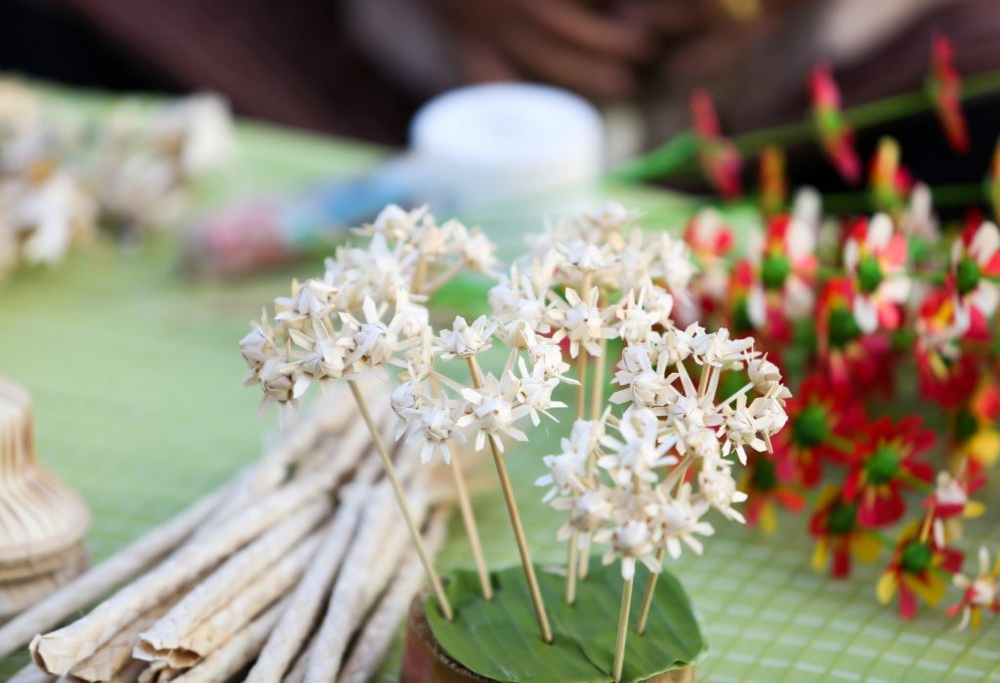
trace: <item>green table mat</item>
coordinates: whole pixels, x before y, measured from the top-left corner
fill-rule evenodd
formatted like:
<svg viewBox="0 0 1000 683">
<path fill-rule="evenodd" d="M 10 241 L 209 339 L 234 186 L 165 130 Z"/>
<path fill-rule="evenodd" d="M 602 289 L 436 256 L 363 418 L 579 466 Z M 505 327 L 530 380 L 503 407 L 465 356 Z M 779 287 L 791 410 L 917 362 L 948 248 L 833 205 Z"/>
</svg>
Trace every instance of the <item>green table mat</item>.
<svg viewBox="0 0 1000 683">
<path fill-rule="evenodd" d="M 95 562 L 170 516 L 259 456 L 262 442 L 275 432 L 276 417 L 255 418 L 258 392 L 240 388 L 245 368 L 235 346 L 263 305 L 288 288 L 288 272 L 230 284 L 191 281 L 176 270 L 176 237 L 169 235 L 146 245 L 123 247 L 106 240 L 74 253 L 61 269 L 25 269 L 0 287 L 0 372 L 26 385 L 35 400 L 38 451 L 41 459 L 84 496 L 95 515 L 88 541 Z M 874 584 L 881 567 L 860 567 L 852 579 L 839 582 L 814 574 L 809 565 L 811 546 L 803 518 L 781 517 L 782 531 L 772 538 L 718 522 L 719 534 L 707 542 L 704 558 L 685 557 L 671 566 L 694 598 L 711 650 L 699 668 L 702 681 L 863 681 L 1000 680 L 1000 626 L 989 615 L 978 633 L 956 633 L 940 609 L 923 609 L 916 620 L 906 623 L 874 600 Z M 272 194 L 321 179 L 360 172 L 378 162 L 386 151 L 252 124 L 239 125 L 240 160 L 202 184 L 198 203 L 206 205 L 238 197 Z M 514 449 L 508 457 L 533 550 L 540 562 L 562 562 L 563 548 L 552 541 L 561 519 L 539 503 L 541 492 L 530 484 L 542 472 L 540 459 L 561 434 L 559 425 L 548 425 L 531 446 Z M 476 505 L 489 563 L 495 567 L 517 561 L 499 491 L 482 493 Z M 647 212 L 649 223 L 677 227 L 691 201 L 656 190 L 607 187 L 608 193 Z M 469 215 L 489 227 L 538 227 L 540 200 Z M 985 518 L 970 522 L 964 548 L 972 553 L 1000 520 L 995 504 Z M 458 522 L 440 558 L 444 567 L 470 563 Z M 106 105 L 103 97 L 61 95 L 58 104 L 79 111 L 98 111 Z M 16 656 L 0 664 L 0 677 L 10 674 L 25 658 Z M 394 681 L 398 649 L 382 677 Z M 301 278 L 316 273 L 317 264 L 294 269 Z"/>
</svg>

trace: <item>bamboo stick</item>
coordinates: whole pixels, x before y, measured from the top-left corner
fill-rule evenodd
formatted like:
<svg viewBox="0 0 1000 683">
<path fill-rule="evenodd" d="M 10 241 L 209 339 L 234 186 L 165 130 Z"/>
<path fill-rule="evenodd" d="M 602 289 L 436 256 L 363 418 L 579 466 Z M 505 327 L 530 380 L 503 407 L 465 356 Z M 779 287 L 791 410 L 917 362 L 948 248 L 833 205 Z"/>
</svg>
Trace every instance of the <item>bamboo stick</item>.
<svg viewBox="0 0 1000 683">
<path fill-rule="evenodd" d="M 488 439 L 514 535 L 522 563 L 543 641 L 550 644 L 554 640 L 535 573 L 512 487 L 503 456 L 492 434 Z M 482 374 L 475 356 L 468 356 L 468 364 L 474 385 L 477 389 L 483 386 Z"/>
<path fill-rule="evenodd" d="M 640 636 L 644 633 L 651 607 L 653 598 L 659 575 L 659 573 L 651 573 L 650 577 L 645 590 L 639 618 L 635 630 L 636 634 Z M 657 551 L 657 561 L 661 566 L 665 555 L 665 549 L 662 548 Z"/>
<path fill-rule="evenodd" d="M 613 672 L 613 676 L 615 683 L 619 683 L 622 678 L 624 659 L 628 630 L 628 624 L 634 579 L 631 578 L 623 581 L 623 587 L 616 641 L 615 655 Z"/>
<path fill-rule="evenodd" d="M 420 532 L 408 503 L 394 465 L 387 451 L 376 424 L 367 406 L 364 396 L 355 380 L 347 381 L 364 420 L 370 430 L 374 446 L 382 459 L 387 477 L 392 486 L 399 507 L 403 514 L 412 540 L 436 595 L 444 617 L 450 622 L 453 618 L 453 612 L 438 575 L 433 565 L 432 559 L 424 545 Z"/>
</svg>

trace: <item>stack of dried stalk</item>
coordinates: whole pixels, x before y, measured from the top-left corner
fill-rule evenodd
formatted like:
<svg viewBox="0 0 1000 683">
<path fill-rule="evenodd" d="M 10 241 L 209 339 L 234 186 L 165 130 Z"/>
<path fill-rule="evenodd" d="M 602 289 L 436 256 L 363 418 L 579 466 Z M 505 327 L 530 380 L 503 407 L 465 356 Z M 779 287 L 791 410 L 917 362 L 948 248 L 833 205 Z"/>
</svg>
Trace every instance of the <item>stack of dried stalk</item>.
<svg viewBox="0 0 1000 683">
<path fill-rule="evenodd" d="M 376 671 L 411 600 L 425 578 L 371 443 L 371 435 L 350 401 L 338 396 L 286 431 L 282 442 L 224 487 L 140 539 L 0 628 L 0 654 L 8 654 L 34 635 L 29 647 L 33 661 L 13 681 L 65 681 L 217 682 L 242 674 L 250 681 L 365 681 Z M 400 476 L 429 546 L 438 547 L 445 533 L 443 489 L 431 480 L 436 474 L 407 457 L 398 457 Z M 388 394 L 371 390 L 365 392 L 384 434 L 391 433 Z M 131 577 L 130 581 L 83 617 L 56 630 L 37 635 L 105 595 Z"/>
</svg>

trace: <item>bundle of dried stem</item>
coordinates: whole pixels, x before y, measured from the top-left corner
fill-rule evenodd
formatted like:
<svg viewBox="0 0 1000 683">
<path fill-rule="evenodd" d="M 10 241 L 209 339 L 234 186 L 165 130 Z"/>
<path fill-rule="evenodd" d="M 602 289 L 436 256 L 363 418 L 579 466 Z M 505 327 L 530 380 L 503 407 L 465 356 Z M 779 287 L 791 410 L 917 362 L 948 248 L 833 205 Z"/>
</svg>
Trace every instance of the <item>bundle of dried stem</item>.
<svg viewBox="0 0 1000 683">
<path fill-rule="evenodd" d="M 61 628 L 34 637 L 30 647 L 33 663 L 13 679 L 23 681 L 53 681 L 56 676 L 85 681 L 218 681 L 249 670 L 249 680 L 286 681 L 296 666 L 306 681 L 349 680 L 338 675 L 344 662 L 350 680 L 368 679 L 378 667 L 408 601 L 422 586 L 422 564 L 408 550 L 408 534 L 365 420 L 355 410 L 342 410 L 344 395 L 338 394 L 295 422 L 257 464 L 237 474 L 229 484 L 95 568 L 0 629 L 0 652 L 8 653 L 34 633 L 50 629 L 85 605 L 104 598 L 90 613 Z M 430 470 L 400 462 L 395 472 L 416 526 L 433 550 L 440 544 L 447 506 L 438 478 L 451 478 L 442 468 Z M 391 434 L 388 393 L 364 386 L 369 415 L 378 433 Z M 105 598 L 110 589 L 125 582 L 115 594 Z M 394 462 L 398 453 L 386 451 Z"/>
</svg>

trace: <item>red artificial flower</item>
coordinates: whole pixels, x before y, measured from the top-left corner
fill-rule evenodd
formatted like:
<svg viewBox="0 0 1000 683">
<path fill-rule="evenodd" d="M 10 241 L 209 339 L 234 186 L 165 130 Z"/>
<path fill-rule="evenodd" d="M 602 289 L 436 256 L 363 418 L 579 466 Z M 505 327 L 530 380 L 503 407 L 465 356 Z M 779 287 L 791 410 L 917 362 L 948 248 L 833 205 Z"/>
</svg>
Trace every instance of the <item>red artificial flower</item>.
<svg viewBox="0 0 1000 683">
<path fill-rule="evenodd" d="M 980 364 L 976 356 L 962 351 L 960 342 L 973 336 L 967 322 L 958 313 L 953 287 L 945 286 L 931 291 L 920 304 L 915 325 L 917 336 L 915 346 L 920 394 L 948 409 L 955 409 L 966 400 L 976 387 L 980 376 Z"/>
<path fill-rule="evenodd" d="M 863 332 L 870 333 L 881 327 L 887 330 L 893 330 L 899 327 L 902 321 L 902 306 L 909 298 L 911 283 L 906 271 L 908 255 L 908 245 L 905 237 L 896 230 L 891 219 L 885 214 L 876 214 L 870 221 L 864 218 L 857 219 L 852 226 L 844 247 L 844 265 L 853 280 L 855 295 L 852 308 L 859 327 Z"/>
<path fill-rule="evenodd" d="M 1000 386 L 995 373 L 987 372 L 983 376 L 978 388 L 973 392 L 968 403 L 956 411 L 952 430 L 953 442 L 951 446 L 952 458 L 959 463 L 965 465 L 967 478 L 976 479 L 983 470 L 992 466 L 1000 456 L 1000 434 L 995 425 L 1000 415 Z"/>
<path fill-rule="evenodd" d="M 829 486 L 822 492 L 817 502 L 817 509 L 810 519 L 809 526 L 810 535 L 818 541 L 812 557 L 812 566 L 819 573 L 826 567 L 828 555 L 832 555 L 831 576 L 835 578 L 845 578 L 850 575 L 852 556 L 856 556 L 864 562 L 869 563 L 874 561 L 881 548 L 878 537 L 858 523 L 857 513 L 858 509 L 857 503 L 845 500 L 840 490 L 834 486 Z"/>
<path fill-rule="evenodd" d="M 885 606 L 899 593 L 899 615 L 905 619 L 912 619 L 916 613 L 918 597 L 931 606 L 936 605 L 944 596 L 946 584 L 941 575 L 952 576 L 961 570 L 963 555 L 960 551 L 938 545 L 929 530 L 929 519 L 922 525 L 916 522 L 907 525 L 901 533 L 891 561 L 877 584 L 876 593 L 879 602 Z"/>
<path fill-rule="evenodd" d="M 855 185 L 861 180 L 861 163 L 857 153 L 853 146 L 854 138 L 853 130 L 842 117 L 839 88 L 833 78 L 828 65 L 821 62 L 815 66 L 811 74 L 810 86 L 813 114 L 822 148 L 842 178 L 851 185 Z"/>
<path fill-rule="evenodd" d="M 769 216 L 780 213 L 785 205 L 788 194 L 788 186 L 785 168 L 786 164 L 784 152 L 778 147 L 768 145 L 762 150 L 759 161 L 760 175 L 760 199 L 762 211 Z"/>
<path fill-rule="evenodd" d="M 966 476 L 953 477 L 947 472 L 943 471 L 938 474 L 934 492 L 924 500 L 923 506 L 928 509 L 935 519 L 948 520 L 961 517 L 970 518 L 981 516 L 985 509 L 981 502 L 969 500 L 969 495 L 987 483 L 985 477 L 976 477 L 972 479 Z"/>
<path fill-rule="evenodd" d="M 794 482 L 812 489 L 822 481 L 823 463 L 827 461 L 847 463 L 854 452 L 850 436 L 863 426 L 864 416 L 862 405 L 844 388 L 831 385 L 822 374 L 812 373 L 801 385 L 796 393 L 786 402 L 787 427 L 771 438 L 779 478 L 787 482 Z"/>
<path fill-rule="evenodd" d="M 955 585 L 963 589 L 963 597 L 959 603 L 950 607 L 945 612 L 954 618 L 960 611 L 963 616 L 958 628 L 963 629 L 971 623 L 971 628 L 975 630 L 980 626 L 982 610 L 989 610 L 995 613 L 1000 611 L 1000 583 L 998 579 L 1000 575 L 1000 559 L 991 567 L 989 554 L 985 546 L 981 546 L 978 554 L 979 566 L 979 574 L 973 579 L 960 575 L 952 577 Z"/>
<path fill-rule="evenodd" d="M 882 137 L 871 161 L 870 176 L 871 191 L 874 205 L 880 210 L 896 213 L 903 210 L 906 204 L 906 199 L 913 185 L 913 180 L 909 172 L 900 162 L 901 154 L 898 142 L 890 137 Z"/>
<path fill-rule="evenodd" d="M 892 389 L 894 359 L 888 338 L 882 335 L 863 335 L 853 312 L 854 286 L 850 277 L 834 277 L 825 282 L 818 301 L 817 314 L 818 360 L 821 369 L 833 385 L 850 389 L 855 396 L 862 396 L 871 391 L 887 392 Z"/>
<path fill-rule="evenodd" d="M 858 519 L 861 524 L 872 527 L 881 527 L 899 520 L 906 510 L 901 490 L 931 483 L 935 471 L 929 464 L 917 461 L 917 457 L 934 445 L 935 432 L 923 428 L 921 417 L 911 416 L 895 422 L 885 417 L 872 422 L 857 436 L 853 465 L 844 483 L 844 498 L 858 504 Z"/>
<path fill-rule="evenodd" d="M 703 315 L 710 315 L 717 310 L 725 300 L 728 292 L 729 280 L 725 260 L 735 242 L 734 232 L 716 209 L 709 207 L 700 210 L 688 221 L 683 234 L 683 239 L 690 249 L 699 267 L 701 275 L 692 282 L 692 293 L 698 303 Z"/>
<path fill-rule="evenodd" d="M 769 536 L 777 529 L 777 520 L 775 512 L 775 503 L 792 512 L 799 512 L 805 507 L 805 500 L 793 487 L 782 481 L 778 475 L 776 461 L 766 453 L 753 452 L 750 456 L 741 481 L 740 490 L 748 494 L 745 510 L 747 524 L 754 527 L 759 521 L 762 531 Z"/>
<path fill-rule="evenodd" d="M 812 315 L 814 307 L 814 291 L 815 275 L 819 264 L 816 256 L 817 236 L 813 226 L 797 217 L 784 214 L 768 219 L 760 268 L 762 281 L 767 294 L 769 307 L 774 307 L 786 318 L 801 319 Z"/>
<path fill-rule="evenodd" d="M 961 107 L 961 79 L 954 65 L 954 51 L 951 41 L 942 34 L 935 34 L 932 43 L 932 69 L 927 80 L 926 87 L 946 136 L 951 147 L 961 153 L 968 152 L 969 142 L 965 117 Z"/>
<path fill-rule="evenodd" d="M 740 174 L 741 158 L 738 151 L 731 141 L 722 137 L 713 102 L 708 92 L 702 89 L 698 89 L 691 93 L 690 106 L 695 130 L 699 140 L 699 160 L 708 182 L 725 198 L 730 199 L 740 196 L 741 191 Z"/>
<path fill-rule="evenodd" d="M 951 279 L 958 297 L 960 311 L 964 317 L 978 315 L 982 318 L 989 318 L 995 313 L 1000 302 L 1000 291 L 989 278 L 1000 277 L 1000 231 L 995 224 L 985 221 L 980 223 L 967 225 L 960 239 L 953 244 L 951 256 Z M 977 322 L 970 320 L 969 325 Z"/>
</svg>

